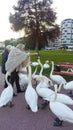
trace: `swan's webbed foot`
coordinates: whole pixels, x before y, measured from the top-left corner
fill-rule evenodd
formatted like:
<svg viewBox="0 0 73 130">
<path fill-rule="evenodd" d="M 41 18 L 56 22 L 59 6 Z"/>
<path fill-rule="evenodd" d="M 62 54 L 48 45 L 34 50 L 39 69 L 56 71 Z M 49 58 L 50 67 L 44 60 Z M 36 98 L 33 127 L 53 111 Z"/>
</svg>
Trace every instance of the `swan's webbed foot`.
<svg viewBox="0 0 73 130">
<path fill-rule="evenodd" d="M 10 108 L 14 106 L 15 105 L 11 102 L 9 102 L 9 106 Z"/>
<path fill-rule="evenodd" d="M 45 109 L 49 103 L 50 102 L 45 101 L 42 105 L 41 109 Z"/>
<path fill-rule="evenodd" d="M 7 104 L 5 105 L 3 105 L 3 107 L 7 107 L 9 105 Z"/>
<path fill-rule="evenodd" d="M 72 90 L 71 89 L 68 93 L 68 94 L 72 94 Z"/>
<path fill-rule="evenodd" d="M 61 120 L 57 117 L 53 120 L 58 121 L 59 121 Z"/>
<path fill-rule="evenodd" d="M 54 124 L 54 126 L 58 126 L 56 127 L 62 126 L 63 121 L 62 121 L 57 118 L 56 117 Z"/>
<path fill-rule="evenodd" d="M 30 109 L 30 108 L 28 104 L 26 107 L 29 111 Z"/>
</svg>

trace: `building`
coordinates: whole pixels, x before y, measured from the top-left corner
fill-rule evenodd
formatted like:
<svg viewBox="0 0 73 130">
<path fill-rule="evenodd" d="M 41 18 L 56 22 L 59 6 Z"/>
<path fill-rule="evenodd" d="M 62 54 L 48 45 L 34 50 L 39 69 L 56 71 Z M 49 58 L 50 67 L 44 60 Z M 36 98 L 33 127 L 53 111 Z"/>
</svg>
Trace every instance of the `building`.
<svg viewBox="0 0 73 130">
<path fill-rule="evenodd" d="M 64 44 L 68 45 L 72 45 L 73 47 L 73 19 L 66 19 L 62 21 L 61 24 L 61 33 L 60 37 L 61 41 L 61 45 L 62 44 L 66 45 Z"/>
</svg>

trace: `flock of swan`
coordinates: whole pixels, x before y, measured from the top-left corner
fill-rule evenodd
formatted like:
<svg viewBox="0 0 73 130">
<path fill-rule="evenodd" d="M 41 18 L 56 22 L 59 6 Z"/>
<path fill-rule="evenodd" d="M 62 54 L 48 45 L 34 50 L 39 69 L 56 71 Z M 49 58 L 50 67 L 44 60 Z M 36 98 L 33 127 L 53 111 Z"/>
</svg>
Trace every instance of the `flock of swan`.
<svg viewBox="0 0 73 130">
<path fill-rule="evenodd" d="M 62 87 L 66 90 L 73 90 L 73 81 L 71 81 L 67 82 L 61 75 L 57 75 L 53 74 L 54 68 L 54 63 L 55 62 L 51 61 L 51 71 L 49 77 L 43 75 L 43 69 L 49 69 L 50 67 L 48 59 L 42 66 L 42 64 L 39 57 L 38 60 L 35 62 L 30 62 L 30 63 L 26 69 L 26 73 L 25 74 L 19 73 L 19 80 L 21 87 L 25 87 L 24 97 L 27 105 L 29 109 L 33 112 L 38 112 L 39 108 L 38 101 L 40 96 L 42 98 L 44 102 L 46 102 L 48 104 L 48 108 L 50 108 L 50 110 L 56 117 L 54 124 L 54 126 L 61 126 L 64 120 L 68 122 L 73 123 L 73 110 L 67 105 L 73 105 L 73 101 L 71 97 L 66 94 L 63 94 L 61 91 L 61 87 Z M 12 102 L 13 96 L 13 89 L 12 85 L 8 82 L 7 78 L 9 74 L 9 72 L 8 71 L 5 78 L 8 85 L 8 87 L 3 90 L 0 97 L 0 107 L 2 107 L 8 104 L 8 102 L 10 107 L 12 107 L 13 106 Z M 41 69 L 38 75 L 37 70 L 37 69 L 40 64 Z M 32 74 L 32 66 L 36 67 L 35 68 L 35 70 Z M 33 82 L 36 81 L 36 85 L 37 86 L 33 87 Z M 28 72 L 27 74 L 27 70 L 28 68 Z M 53 87 L 53 89 L 50 88 Z M 45 103 L 44 104 L 45 107 Z"/>
</svg>

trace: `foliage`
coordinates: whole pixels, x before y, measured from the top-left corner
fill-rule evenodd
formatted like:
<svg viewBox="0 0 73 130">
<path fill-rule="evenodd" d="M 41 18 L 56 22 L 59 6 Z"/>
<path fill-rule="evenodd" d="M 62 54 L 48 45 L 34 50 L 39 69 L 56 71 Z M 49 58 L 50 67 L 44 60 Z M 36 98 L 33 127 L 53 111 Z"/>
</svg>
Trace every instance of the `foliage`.
<svg viewBox="0 0 73 130">
<path fill-rule="evenodd" d="M 52 0 L 18 0 L 17 6 L 13 6 L 13 8 L 15 12 L 13 15 L 11 12 L 9 19 L 10 23 L 12 24 L 12 28 L 14 31 L 18 31 L 24 29 L 25 32 L 28 37 L 29 41 L 33 41 L 31 42 L 30 42 L 34 49 L 35 46 L 36 51 L 39 47 L 39 49 L 45 45 L 46 43 L 47 45 L 47 39 L 54 40 L 57 36 L 58 38 L 59 32 L 59 26 L 55 24 L 55 21 L 57 17 L 56 18 L 56 13 L 52 7 L 51 6 L 53 2 Z M 53 30 L 56 30 L 58 31 L 55 31 L 53 34 Z M 54 35 L 55 34 L 57 35 Z"/>
</svg>

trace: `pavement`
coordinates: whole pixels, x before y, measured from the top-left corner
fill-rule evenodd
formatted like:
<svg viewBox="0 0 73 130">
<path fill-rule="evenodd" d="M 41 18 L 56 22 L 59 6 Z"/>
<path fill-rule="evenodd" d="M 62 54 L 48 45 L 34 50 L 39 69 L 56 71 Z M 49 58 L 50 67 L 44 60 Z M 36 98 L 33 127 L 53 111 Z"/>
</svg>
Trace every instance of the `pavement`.
<svg viewBox="0 0 73 130">
<path fill-rule="evenodd" d="M 63 126 L 59 127 L 55 127 L 53 126 L 55 115 L 49 110 L 49 106 L 48 105 L 45 109 L 41 109 L 41 105 L 43 102 L 43 101 L 40 97 L 38 103 L 39 104 L 39 108 L 38 112 L 35 113 L 30 110 L 26 109 L 27 104 L 26 104 L 24 96 L 25 93 L 20 93 L 15 97 L 13 97 L 13 99 L 14 107 L 11 108 L 7 106 L 8 107 L 4 107 L 0 108 L 0 130 L 58 130 L 56 129 L 61 130 L 73 130 L 73 125 L 72 123 L 64 122 L 63 121 Z M 0 70 L 0 95 L 3 89 L 4 83 L 4 76 L 1 72 Z M 72 108 L 73 110 L 73 106 L 69 106 Z"/>
</svg>

